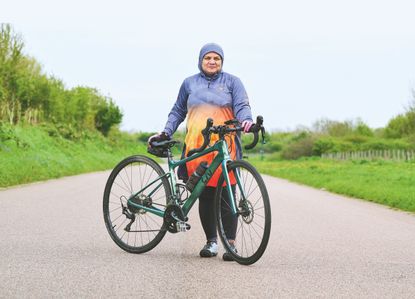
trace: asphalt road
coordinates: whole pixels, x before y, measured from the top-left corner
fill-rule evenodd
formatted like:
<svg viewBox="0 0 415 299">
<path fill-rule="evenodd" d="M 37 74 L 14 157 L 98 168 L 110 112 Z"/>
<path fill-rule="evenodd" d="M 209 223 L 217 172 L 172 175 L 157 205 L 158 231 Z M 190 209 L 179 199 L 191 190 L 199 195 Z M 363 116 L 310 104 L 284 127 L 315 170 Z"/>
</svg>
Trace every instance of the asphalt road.
<svg viewBox="0 0 415 299">
<path fill-rule="evenodd" d="M 100 172 L 33 184 L 0 191 L 0 298 L 45 297 L 67 297 L 80 298 L 103 297 L 166 298 L 334 298 L 415 298 L 415 216 L 404 212 L 396 211 L 375 204 L 336 195 L 265 176 L 272 204 L 272 228 L 270 241 L 263 257 L 253 266 L 242 266 L 233 262 L 223 262 L 220 257 L 202 260 L 197 254 L 205 242 L 195 207 L 190 217 L 192 228 L 188 233 L 168 234 L 158 246 L 150 252 L 140 255 L 128 254 L 117 247 L 110 238 L 105 228 L 102 215 L 102 194 L 109 172 Z"/>
</svg>

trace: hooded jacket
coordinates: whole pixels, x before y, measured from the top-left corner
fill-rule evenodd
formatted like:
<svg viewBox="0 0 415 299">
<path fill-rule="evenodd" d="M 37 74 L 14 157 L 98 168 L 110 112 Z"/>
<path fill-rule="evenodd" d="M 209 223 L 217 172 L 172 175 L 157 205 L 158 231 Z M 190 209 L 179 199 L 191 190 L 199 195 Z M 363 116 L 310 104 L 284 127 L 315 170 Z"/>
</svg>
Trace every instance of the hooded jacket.
<svg viewBox="0 0 415 299">
<path fill-rule="evenodd" d="M 164 131 L 171 137 L 180 124 L 188 116 L 186 131 L 185 146 L 183 152 L 184 157 L 189 150 L 200 147 L 203 143 L 203 137 L 200 131 L 206 127 L 206 121 L 209 117 L 213 119 L 215 125 L 223 124 L 225 121 L 236 118 L 241 122 L 248 120 L 252 121 L 252 116 L 248 97 L 244 87 L 240 79 L 232 75 L 221 70 L 212 76 L 207 76 L 202 69 L 202 64 L 203 58 L 207 53 L 214 52 L 221 56 L 223 68 L 224 54 L 222 49 L 218 44 L 211 43 L 203 46 L 200 52 L 198 66 L 200 71 L 199 73 L 185 79 L 181 85 L 177 99 L 169 115 Z M 193 173 L 201 161 L 207 161 L 209 164 L 213 159 L 216 153 L 211 153 L 211 155 L 204 156 L 187 163 L 187 175 Z M 239 137 L 235 142 L 230 142 L 231 147 L 230 151 L 231 159 L 242 158 L 242 152 Z M 208 186 L 216 186 L 219 175 L 217 171 L 208 184 Z M 211 143 L 215 142 L 219 137 L 212 134 Z"/>
</svg>

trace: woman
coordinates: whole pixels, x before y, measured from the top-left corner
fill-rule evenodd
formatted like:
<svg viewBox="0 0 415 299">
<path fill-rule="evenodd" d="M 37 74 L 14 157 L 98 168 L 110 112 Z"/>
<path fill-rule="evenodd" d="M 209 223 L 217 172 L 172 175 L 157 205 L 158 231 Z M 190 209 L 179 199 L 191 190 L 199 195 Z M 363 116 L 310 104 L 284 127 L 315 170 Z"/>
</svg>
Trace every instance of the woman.
<svg viewBox="0 0 415 299">
<path fill-rule="evenodd" d="M 199 148 L 203 143 L 203 138 L 201 131 L 206 125 L 206 121 L 210 116 L 214 121 L 214 125 L 222 124 L 228 120 L 237 118 L 247 133 L 252 125 L 252 116 L 248 98 L 244 87 L 239 78 L 222 71 L 224 56 L 222 48 L 218 44 L 210 43 L 202 47 L 199 56 L 199 73 L 185 79 L 180 88 L 177 99 L 170 113 L 165 127 L 162 133 L 150 137 L 149 142 L 169 139 L 187 116 L 187 126 L 183 156 L 191 149 Z M 217 255 L 218 251 L 216 224 L 214 216 L 214 203 L 215 189 L 220 173 L 217 171 L 208 183 L 205 189 L 199 198 L 199 213 L 202 225 L 206 236 L 207 242 L 200 252 L 200 257 L 212 257 Z M 216 153 L 212 153 L 186 163 L 186 167 L 179 170 L 179 177 L 186 181 L 202 161 L 207 161 L 210 165 Z M 242 158 L 242 151 L 239 138 L 231 137 L 232 139 L 230 153 L 232 159 Z M 237 217 L 228 220 L 229 242 L 233 244 L 236 231 Z M 227 261 L 232 261 L 230 254 L 224 252 L 223 259 Z M 218 135 L 212 135 L 211 141 L 216 142 Z"/>
</svg>

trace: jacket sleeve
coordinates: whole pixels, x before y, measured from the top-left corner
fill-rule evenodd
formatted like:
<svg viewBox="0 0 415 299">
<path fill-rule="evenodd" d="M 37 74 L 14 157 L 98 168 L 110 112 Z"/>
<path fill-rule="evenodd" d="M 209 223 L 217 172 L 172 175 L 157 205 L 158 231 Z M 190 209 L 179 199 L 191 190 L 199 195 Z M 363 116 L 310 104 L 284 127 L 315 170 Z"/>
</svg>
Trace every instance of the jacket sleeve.
<svg viewBox="0 0 415 299">
<path fill-rule="evenodd" d="M 177 129 L 179 125 L 183 122 L 186 117 L 187 113 L 187 102 L 189 94 L 188 93 L 186 87 L 186 79 L 182 84 L 180 88 L 178 96 L 176 101 L 168 116 L 168 118 L 167 122 L 163 131 L 167 133 L 171 137 Z"/>
<path fill-rule="evenodd" d="M 242 122 L 246 120 L 248 120 L 252 121 L 252 117 L 251 108 L 249 104 L 249 100 L 245 89 L 240 79 L 236 77 L 235 78 L 233 84 L 232 93 L 233 105 L 233 110 L 234 114 L 239 121 Z"/>
</svg>

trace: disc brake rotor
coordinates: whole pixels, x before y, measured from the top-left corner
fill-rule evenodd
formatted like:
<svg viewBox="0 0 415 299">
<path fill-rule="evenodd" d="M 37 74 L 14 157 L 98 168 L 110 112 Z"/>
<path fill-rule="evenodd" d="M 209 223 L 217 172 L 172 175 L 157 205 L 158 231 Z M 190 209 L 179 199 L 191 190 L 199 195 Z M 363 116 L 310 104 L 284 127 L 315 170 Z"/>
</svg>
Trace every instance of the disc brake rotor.
<svg viewBox="0 0 415 299">
<path fill-rule="evenodd" d="M 249 224 L 253 221 L 254 217 L 254 210 L 253 206 L 250 201 L 246 200 L 247 201 L 241 202 L 240 206 L 242 207 L 242 210 L 240 214 L 241 215 L 244 222 L 248 224 Z"/>
<path fill-rule="evenodd" d="M 136 204 L 141 205 L 147 207 L 151 207 L 152 205 L 152 201 L 151 197 L 149 197 L 143 194 L 140 194 L 135 197 L 131 198 L 130 201 Z M 135 214 L 139 213 L 141 214 L 145 214 L 146 212 L 146 210 L 133 206 L 130 202 L 127 202 L 128 209 L 133 213 Z"/>
</svg>

